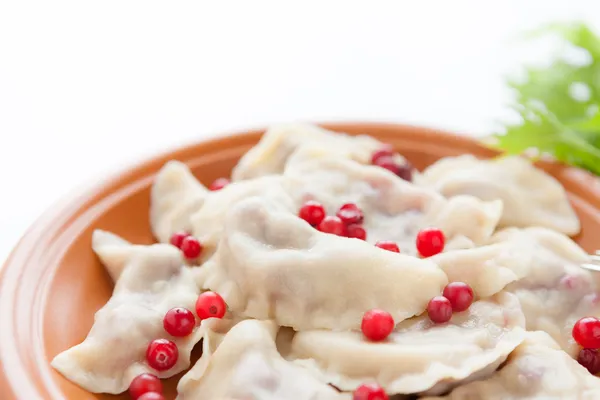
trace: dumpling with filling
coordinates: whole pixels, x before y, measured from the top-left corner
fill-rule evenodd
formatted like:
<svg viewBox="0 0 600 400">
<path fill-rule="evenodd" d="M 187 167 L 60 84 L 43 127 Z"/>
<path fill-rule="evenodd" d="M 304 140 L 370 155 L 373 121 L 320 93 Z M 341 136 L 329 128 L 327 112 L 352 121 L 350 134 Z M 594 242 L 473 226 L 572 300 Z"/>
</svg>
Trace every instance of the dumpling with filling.
<svg viewBox="0 0 600 400">
<path fill-rule="evenodd" d="M 581 267 L 590 261 L 590 256 L 566 235 L 544 228 L 534 228 L 518 229 L 514 228 L 498 232 L 494 237 L 493 241 L 510 245 L 518 252 L 529 259 L 528 268 L 523 277 L 507 286 L 506 290 L 516 294 L 519 299 L 525 315 L 528 330 L 542 330 L 548 333 L 571 355 L 576 355 L 578 348 L 572 337 L 572 327 L 578 319 L 587 316 L 600 317 L 600 299 L 598 295 L 598 285 L 593 273 Z"/>
<path fill-rule="evenodd" d="M 487 201 L 502 199 L 504 206 L 500 225 L 518 227 L 541 226 L 572 236 L 580 231 L 580 223 L 567 197 L 565 190 L 557 180 L 534 166 L 530 161 L 518 156 L 509 156 L 486 160 L 480 160 L 471 155 L 443 158 L 426 169 L 418 180 L 423 184 L 433 188 L 448 197 L 460 195 L 471 195 Z"/>
<path fill-rule="evenodd" d="M 288 188 L 298 206 L 309 200 L 316 200 L 325 206 L 328 214 L 335 215 L 336 211 L 345 203 L 354 203 L 363 210 L 364 218 L 363 225 L 367 232 L 367 241 L 372 242 L 383 240 L 395 241 L 403 254 L 416 254 L 415 239 L 419 230 L 426 227 L 433 226 L 442 230 L 447 238 L 447 248 L 473 247 L 473 243 L 477 245 L 485 243 L 493 233 L 502 212 L 502 201 L 483 202 L 473 196 L 463 196 L 447 199 L 431 189 L 420 187 L 398 178 L 392 173 L 380 167 L 365 165 L 340 157 L 332 157 L 326 150 L 316 147 L 306 147 L 297 152 L 289 161 L 284 174 Z"/>
<path fill-rule="evenodd" d="M 330 131 L 314 125 L 302 124 L 286 124 L 272 127 L 264 134 L 259 143 L 246 153 L 233 170 L 232 174 L 233 180 L 241 180 L 254 178 L 267 175 L 281 174 L 289 157 L 298 149 L 306 145 L 319 145 L 330 154 L 336 154 L 340 156 L 349 158 L 361 163 L 370 163 L 372 153 L 377 150 L 383 148 L 384 144 L 373 138 L 365 135 L 355 136 Z M 403 159 L 399 156 L 399 162 Z"/>
<path fill-rule="evenodd" d="M 204 247 L 204 252 L 208 255 L 214 251 L 223 232 L 225 217 L 232 206 L 238 202 L 250 197 L 260 197 L 272 200 L 278 204 L 282 208 L 292 211 L 295 207 L 291 199 L 284 189 L 281 176 L 266 176 L 246 181 L 233 182 L 219 191 L 212 192 L 207 195 L 203 205 L 190 218 L 191 233 L 200 240 Z"/>
<path fill-rule="evenodd" d="M 232 312 L 243 317 L 274 320 L 278 325 L 292 327 L 299 330 L 322 328 L 343 330 L 359 327 L 363 313 L 372 308 L 383 308 L 392 314 L 397 322 L 422 312 L 431 298 L 440 294 L 447 282 L 446 275 L 433 262 L 380 249 L 362 240 L 346 238 L 320 232 L 278 204 L 264 198 L 252 197 L 233 205 L 226 217 L 224 231 L 214 256 L 198 270 L 198 282 L 204 288 L 217 292 L 224 298 Z"/>
<path fill-rule="evenodd" d="M 504 242 L 467 249 L 459 249 L 437 254 L 428 259 L 437 264 L 446 274 L 450 282 L 463 282 L 468 284 L 473 290 L 476 297 L 483 298 L 491 296 L 501 291 L 508 285 L 526 276 L 529 272 L 532 263 L 533 255 L 527 251 L 523 252 L 518 246 Z"/>
<path fill-rule="evenodd" d="M 524 326 L 525 322 L 518 301 L 514 295 L 502 292 L 491 298 L 474 302 L 467 311 L 454 314 L 447 324 L 433 324 L 427 314 L 401 322 L 384 342 L 369 342 L 359 331 L 337 332 L 326 330 L 303 331 L 295 334 L 288 357 L 316 372 L 324 382 L 330 383 L 344 391 L 352 391 L 365 382 L 376 381 L 390 394 L 444 393 L 450 388 L 471 380 L 490 376 L 514 349 L 524 340 L 525 334 Z"/>
<path fill-rule="evenodd" d="M 83 342 L 57 355 L 52 362 L 52 366 L 69 379 L 90 392 L 118 394 L 126 390 L 137 375 L 146 372 L 165 378 L 175 375 L 189 367 L 191 350 L 200 338 L 197 330 L 187 337 L 181 338 L 172 337 L 164 331 L 163 318 L 167 311 L 176 306 L 194 310 L 199 291 L 190 268 L 185 266 L 178 249 L 171 245 L 159 244 L 148 246 L 126 246 L 122 240 L 115 249 L 118 253 L 114 257 L 105 252 L 100 257 L 108 264 L 108 271 L 120 271 L 112 297 L 95 315 L 93 326 Z M 150 341 L 162 338 L 170 340 L 177 345 L 179 354 L 178 361 L 171 369 L 161 372 L 153 370 L 145 361 L 145 354 Z M 115 237 L 100 234 L 96 242 L 97 248 L 106 250 L 101 241 L 102 237 L 114 243 Z"/>
<path fill-rule="evenodd" d="M 341 394 L 330 386 L 318 380 L 303 368 L 283 359 L 277 349 L 275 339 L 278 328 L 272 321 L 245 320 L 234 326 L 224 337 L 216 350 L 204 364 L 198 364 L 181 379 L 178 386 L 178 400 L 212 400 L 219 399 L 242 400 L 335 400 L 350 399 L 349 395 Z"/>
<path fill-rule="evenodd" d="M 600 378 L 591 375 L 587 370 L 572 359 L 546 334 L 542 332 L 534 332 L 529 334 L 527 338 L 509 357 L 506 363 L 499 371 L 489 378 L 469 383 L 454 390 L 446 397 L 425 398 L 428 400 L 454 400 L 475 399 L 498 400 L 548 400 L 552 399 L 571 400 L 594 400 L 600 398 Z"/>
<path fill-rule="evenodd" d="M 150 209 L 150 224 L 154 235 L 161 243 L 168 243 L 173 233 L 181 231 L 191 232 L 190 216 L 201 207 L 206 196 L 209 192 L 193 175 L 186 165 L 177 161 L 169 161 L 159 172 L 156 177 L 151 190 Z"/>
</svg>

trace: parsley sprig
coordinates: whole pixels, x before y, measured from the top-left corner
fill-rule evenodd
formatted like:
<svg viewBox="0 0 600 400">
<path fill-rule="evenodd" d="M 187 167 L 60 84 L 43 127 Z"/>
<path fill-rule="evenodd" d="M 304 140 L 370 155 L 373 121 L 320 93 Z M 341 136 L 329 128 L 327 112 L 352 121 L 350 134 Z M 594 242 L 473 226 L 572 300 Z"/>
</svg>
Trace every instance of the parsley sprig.
<svg viewBox="0 0 600 400">
<path fill-rule="evenodd" d="M 504 132 L 495 135 L 495 146 L 511 154 L 519 154 L 532 148 L 552 156 L 562 162 L 583 168 L 600 176 L 600 37 L 582 22 L 565 25 L 549 25 L 529 35 L 536 37 L 553 34 L 558 35 L 567 43 L 585 56 L 584 62 L 574 62 L 558 55 L 549 67 L 528 67 L 524 79 L 510 79 L 507 84 L 516 92 L 516 103 L 512 106 L 521 116 L 522 122 L 518 124 L 506 125 Z"/>
</svg>

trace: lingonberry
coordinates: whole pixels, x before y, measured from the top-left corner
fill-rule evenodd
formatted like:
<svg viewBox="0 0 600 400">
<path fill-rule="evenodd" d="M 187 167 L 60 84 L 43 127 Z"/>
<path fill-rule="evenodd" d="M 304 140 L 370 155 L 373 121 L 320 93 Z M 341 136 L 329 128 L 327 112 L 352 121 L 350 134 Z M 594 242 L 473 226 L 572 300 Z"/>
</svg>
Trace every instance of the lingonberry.
<svg viewBox="0 0 600 400">
<path fill-rule="evenodd" d="M 210 291 L 200 294 L 196 302 L 196 312 L 199 318 L 202 320 L 210 318 L 223 318 L 226 312 L 227 308 L 226 304 L 223 298 L 217 293 Z"/>
<path fill-rule="evenodd" d="M 473 301 L 474 296 L 473 291 L 471 287 L 465 283 L 461 282 L 451 282 L 444 288 L 443 292 L 443 296 L 447 298 L 450 302 L 452 306 L 453 312 L 461 312 L 467 310 L 471 305 Z"/>
<path fill-rule="evenodd" d="M 452 306 L 450 302 L 446 297 L 440 296 L 436 296 L 430 300 L 427 307 L 427 311 L 430 319 L 436 323 L 443 323 L 447 322 L 451 319 L 452 315 Z"/>
<path fill-rule="evenodd" d="M 373 309 L 366 312 L 363 316 L 361 327 L 361 331 L 366 338 L 372 341 L 381 341 L 387 338 L 393 330 L 395 325 L 393 317 L 388 312 L 378 309 Z"/>
<path fill-rule="evenodd" d="M 434 228 L 425 228 L 418 232 L 416 239 L 416 246 L 417 250 L 421 256 L 425 257 L 429 257 L 437 254 L 443 251 L 445 243 L 445 238 L 443 233 L 440 229 Z"/>
<path fill-rule="evenodd" d="M 163 321 L 163 325 L 166 332 L 175 337 L 185 337 L 192 333 L 196 322 L 193 313 L 188 309 L 180 307 L 176 307 L 169 310 L 165 315 Z"/>
<path fill-rule="evenodd" d="M 309 223 L 310 225 L 315 226 L 319 225 L 326 215 L 326 212 L 322 204 L 316 201 L 310 200 L 303 204 L 299 211 L 299 217 Z"/>
</svg>

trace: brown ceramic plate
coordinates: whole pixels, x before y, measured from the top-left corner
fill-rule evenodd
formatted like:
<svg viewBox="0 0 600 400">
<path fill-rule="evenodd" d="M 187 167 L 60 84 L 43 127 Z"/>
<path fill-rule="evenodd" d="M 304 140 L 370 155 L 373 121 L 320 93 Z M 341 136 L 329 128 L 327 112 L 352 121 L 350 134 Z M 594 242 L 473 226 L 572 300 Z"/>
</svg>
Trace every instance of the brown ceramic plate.
<svg viewBox="0 0 600 400">
<path fill-rule="evenodd" d="M 219 176 L 226 176 L 242 154 L 258 141 L 262 131 L 251 131 L 207 141 L 162 155 L 132 168 L 79 196 L 70 198 L 41 217 L 20 242 L 2 269 L 0 279 L 0 398 L 4 400 L 17 399 L 127 399 L 128 395 L 116 396 L 90 394 L 65 379 L 51 368 L 49 363 L 56 354 L 82 341 L 92 325 L 94 313 L 110 298 L 113 284 L 91 249 L 92 230 L 99 228 L 114 232 L 135 243 L 149 244 L 153 242 L 148 217 L 150 187 L 156 173 L 167 160 L 175 159 L 185 162 L 206 185 Z M 323 125 L 328 128 L 353 134 L 365 133 L 392 144 L 420 169 L 442 157 L 470 153 L 480 157 L 491 157 L 497 153 L 479 145 L 475 140 L 429 129 L 387 124 L 351 123 Z M 576 240 L 588 251 L 597 249 L 596 239 L 600 233 L 600 187 L 596 179 L 579 170 L 546 163 L 543 167 L 563 183 L 582 222 L 583 230 Z M 168 399 L 174 398 L 178 376 L 167 381 L 166 394 Z"/>
</svg>

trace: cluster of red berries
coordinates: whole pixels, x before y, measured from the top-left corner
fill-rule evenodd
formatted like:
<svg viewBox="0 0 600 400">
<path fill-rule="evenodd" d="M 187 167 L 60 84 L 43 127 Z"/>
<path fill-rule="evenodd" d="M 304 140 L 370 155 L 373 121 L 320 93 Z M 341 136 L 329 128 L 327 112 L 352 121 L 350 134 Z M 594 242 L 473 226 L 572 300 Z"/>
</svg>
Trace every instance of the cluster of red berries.
<svg viewBox="0 0 600 400">
<path fill-rule="evenodd" d="M 600 354 L 597 352 L 600 347 L 600 320 L 594 317 L 585 317 L 578 320 L 573 326 L 572 335 L 574 339 L 582 348 L 578 355 L 577 361 L 591 373 L 595 375 L 600 373 Z"/>
<path fill-rule="evenodd" d="M 366 240 L 367 233 L 362 225 L 364 218 L 362 210 L 355 203 L 348 203 L 344 204 L 337 210 L 336 215 L 327 215 L 324 206 L 318 202 L 313 200 L 309 200 L 303 204 L 299 211 L 298 215 L 312 226 L 322 232 L 350 238 L 357 238 L 362 240 Z"/>
<path fill-rule="evenodd" d="M 429 303 L 427 309 L 429 317 L 434 323 L 444 323 L 450 320 L 453 312 L 461 312 L 467 310 L 472 303 L 474 297 L 472 288 L 464 282 L 452 282 L 445 287 L 443 291 L 443 295 L 434 297 Z M 361 325 L 361 331 L 366 338 L 371 341 L 381 341 L 386 339 L 394 329 L 395 323 L 391 314 L 383 310 L 377 309 L 372 309 L 364 313 Z"/>
<path fill-rule="evenodd" d="M 413 166 L 407 161 L 400 165 L 396 160 L 398 156 L 391 145 L 385 145 L 384 147 L 376 151 L 372 154 L 371 161 L 372 164 L 386 169 L 403 179 L 407 181 L 412 181 L 412 176 Z"/>
<path fill-rule="evenodd" d="M 467 310 L 473 302 L 473 291 L 469 285 L 461 282 L 453 282 L 444 287 L 443 296 L 436 296 L 429 303 L 427 309 L 429 317 L 434 323 L 444 323 L 449 321 L 453 312 L 459 312 Z M 377 309 L 373 309 L 366 312 L 363 316 L 361 326 L 361 330 L 364 336 L 369 340 L 375 342 L 383 341 L 391 334 L 395 326 L 395 322 L 391 314 L 383 310 Z M 362 385 L 355 390 L 353 400 L 387 400 L 388 396 L 380 386 L 374 383 L 369 383 Z"/>
<path fill-rule="evenodd" d="M 340 236 L 359 239 L 366 240 L 367 233 L 362 224 L 364 217 L 362 210 L 354 203 L 347 203 L 341 206 L 337 211 L 335 216 L 327 216 L 324 206 L 320 203 L 313 200 L 309 200 L 304 203 L 299 211 L 298 216 L 320 231 L 326 233 L 334 234 Z M 416 246 L 417 250 L 422 257 L 429 257 L 437 254 L 443 251 L 445 244 L 445 238 L 443 233 L 440 229 L 434 228 L 425 228 L 418 232 L 416 239 Z M 400 249 L 396 243 L 392 241 L 378 241 L 374 246 L 390 251 L 399 253 Z"/>
<path fill-rule="evenodd" d="M 198 258 L 201 254 L 203 250 L 203 245 L 199 241 L 199 240 L 187 232 L 177 232 L 172 235 L 170 239 L 170 243 L 174 246 L 180 249 L 186 259 L 190 260 L 194 260 Z"/>
<path fill-rule="evenodd" d="M 468 284 L 461 282 L 452 282 L 445 286 L 442 296 L 437 296 L 431 299 L 427 307 L 427 311 L 430 319 L 435 323 L 444 323 L 450 320 L 454 312 L 459 312 L 466 311 L 471 305 L 474 298 L 474 294 L 472 289 Z"/>
<path fill-rule="evenodd" d="M 163 338 L 153 340 L 148 346 L 146 353 L 146 362 L 153 369 L 160 372 L 169 370 L 177 363 L 179 355 L 177 346 L 173 341 Z M 196 318 L 192 312 L 186 308 L 176 307 L 168 311 L 163 318 L 164 331 L 173 337 L 186 337 L 192 333 L 196 325 Z M 131 383 L 129 389 L 131 397 L 135 400 L 164 400 L 162 393 L 162 385 L 160 380 L 156 375 L 145 373 L 136 377 Z M 205 292 L 199 295 L 195 305 L 196 314 L 200 320 L 211 318 L 223 318 L 227 308 L 223 299 L 219 294 L 212 292 Z"/>
</svg>

